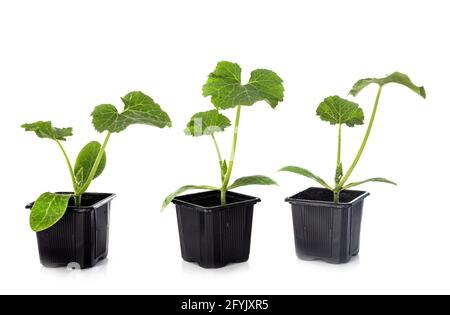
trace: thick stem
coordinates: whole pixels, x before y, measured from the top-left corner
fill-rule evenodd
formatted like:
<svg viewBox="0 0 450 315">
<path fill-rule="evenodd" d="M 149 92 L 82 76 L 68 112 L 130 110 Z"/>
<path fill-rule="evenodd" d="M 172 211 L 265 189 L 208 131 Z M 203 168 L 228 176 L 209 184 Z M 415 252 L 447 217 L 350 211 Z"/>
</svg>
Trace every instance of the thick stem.
<svg viewBox="0 0 450 315">
<path fill-rule="evenodd" d="M 81 195 L 75 195 L 74 198 L 75 202 L 75 206 L 78 207 L 82 206 L 81 205 Z"/>
<path fill-rule="evenodd" d="M 227 172 L 224 179 L 222 184 L 221 195 L 221 204 L 224 205 L 226 204 L 226 194 L 228 186 L 231 176 L 234 164 L 235 154 L 236 156 L 236 151 L 238 136 L 240 122 L 241 106 L 237 106 L 236 116 L 233 140 L 231 154 L 228 167 Z"/>
<path fill-rule="evenodd" d="M 375 102 L 372 113 L 371 118 L 364 137 L 359 150 L 354 160 L 349 169 L 345 175 L 341 180 L 339 184 L 340 187 L 343 187 L 351 175 L 356 166 L 360 159 L 366 145 L 372 129 L 374 121 L 377 111 L 383 86 L 381 85 L 380 85 Z"/>
<path fill-rule="evenodd" d="M 338 138 L 337 159 L 336 165 L 335 180 L 335 188 L 333 192 L 334 194 L 334 203 L 339 203 L 339 196 L 340 188 L 339 183 L 342 177 L 341 155 L 341 144 L 342 136 L 341 138 L 342 132 L 342 126 L 343 125 L 339 124 L 338 131 Z"/>
<path fill-rule="evenodd" d="M 227 190 L 222 187 L 221 190 L 221 203 L 222 207 L 224 204 L 225 206 L 227 202 L 226 198 Z"/>
<path fill-rule="evenodd" d="M 334 198 L 333 199 L 334 203 L 339 203 L 340 196 L 340 192 L 339 190 L 335 190 L 334 192 L 333 190 L 333 194 Z"/>
<path fill-rule="evenodd" d="M 75 194 L 78 188 L 73 168 L 65 150 L 59 140 L 56 140 L 56 142 L 61 150 L 63 154 L 70 172 L 73 187 Z"/>
<path fill-rule="evenodd" d="M 97 156 L 93 166 L 87 179 L 83 186 L 78 190 L 76 194 L 77 196 L 81 196 L 88 188 L 90 184 L 94 178 L 101 161 L 103 156 L 111 134 L 109 131 L 100 150 Z"/>
</svg>

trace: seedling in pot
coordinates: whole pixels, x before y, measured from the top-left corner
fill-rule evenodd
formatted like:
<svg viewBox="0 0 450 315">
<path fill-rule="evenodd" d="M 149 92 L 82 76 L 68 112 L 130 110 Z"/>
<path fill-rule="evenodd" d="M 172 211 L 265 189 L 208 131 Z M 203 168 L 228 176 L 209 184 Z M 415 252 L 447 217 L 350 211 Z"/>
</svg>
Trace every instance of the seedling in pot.
<svg viewBox="0 0 450 315">
<path fill-rule="evenodd" d="M 171 121 L 169 117 L 152 98 L 141 92 L 134 91 L 128 94 L 122 98 L 124 109 L 120 114 L 112 104 L 103 104 L 96 107 L 92 113 L 92 122 L 96 130 L 101 133 L 107 132 L 103 145 L 96 141 L 89 142 L 80 152 L 73 167 L 62 144 L 68 136 L 72 136 L 72 128 L 55 128 L 50 121 L 41 121 L 21 126 L 27 131 L 35 132 L 39 138 L 45 138 L 53 140 L 61 150 L 69 170 L 74 194 L 58 194 L 47 192 L 41 195 L 36 201 L 31 209 L 30 224 L 32 230 L 37 232 L 45 230 L 57 223 L 65 214 L 69 201 L 73 196 L 75 206 L 81 206 L 82 195 L 86 192 L 93 180 L 101 175 L 106 165 L 106 147 L 112 134 L 122 132 L 129 126 L 135 124 L 142 124 L 162 128 L 171 126 Z"/>
<path fill-rule="evenodd" d="M 407 75 L 396 72 L 384 78 L 372 78 L 359 80 L 351 89 L 350 94 L 355 97 L 366 87 L 371 84 L 378 84 L 378 90 L 371 116 L 366 132 L 358 151 L 349 169 L 344 173 L 343 165 L 341 159 L 341 145 L 342 125 L 352 127 L 364 124 L 364 114 L 359 105 L 355 103 L 337 96 L 332 96 L 327 98 L 321 103 L 317 109 L 317 115 L 324 121 L 328 122 L 332 125 L 337 125 L 338 135 L 337 155 L 334 188 L 321 178 L 304 168 L 293 166 L 288 166 L 281 169 L 281 171 L 291 172 L 313 179 L 322 186 L 332 191 L 334 195 L 334 202 L 339 204 L 339 196 L 341 191 L 370 182 L 381 182 L 396 185 L 393 181 L 383 178 L 378 177 L 350 183 L 346 184 L 358 163 L 367 144 L 374 122 L 380 100 L 381 94 L 384 86 L 391 83 L 396 83 L 404 86 L 426 99 L 426 93 L 424 88 L 416 86 Z"/>
<path fill-rule="evenodd" d="M 218 63 L 215 71 L 210 74 L 206 83 L 203 87 L 203 93 L 205 97 L 211 96 L 211 101 L 216 109 L 195 114 L 188 123 L 185 131 L 187 135 L 195 137 L 204 136 L 210 137 L 217 153 L 221 182 L 219 187 L 207 185 L 190 185 L 184 186 L 168 196 L 163 203 L 162 209 L 166 208 L 175 197 L 189 190 L 216 190 L 221 192 L 221 205 L 225 205 L 227 201 L 227 191 L 243 186 L 254 185 L 277 185 L 274 180 L 266 176 L 259 175 L 242 177 L 230 184 L 233 169 L 235 162 L 236 151 L 242 106 L 251 106 L 260 101 L 266 101 L 274 110 L 283 99 L 284 93 L 283 81 L 275 72 L 264 69 L 253 70 L 248 84 L 242 85 L 241 80 L 241 69 L 239 64 L 223 61 Z M 236 116 L 234 126 L 234 133 L 232 141 L 231 154 L 229 160 L 224 159 L 215 135 L 231 126 L 231 121 L 218 110 L 236 109 Z"/>
</svg>

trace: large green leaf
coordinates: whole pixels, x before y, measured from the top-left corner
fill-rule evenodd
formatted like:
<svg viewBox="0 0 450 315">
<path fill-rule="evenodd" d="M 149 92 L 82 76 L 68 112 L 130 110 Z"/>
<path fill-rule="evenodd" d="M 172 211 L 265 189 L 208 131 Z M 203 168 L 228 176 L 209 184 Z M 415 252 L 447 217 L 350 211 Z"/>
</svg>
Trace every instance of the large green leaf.
<svg viewBox="0 0 450 315">
<path fill-rule="evenodd" d="M 364 122 L 364 114 L 362 110 L 357 103 L 352 102 L 342 98 L 338 96 L 330 96 L 325 99 L 318 107 L 316 112 L 319 117 L 324 121 L 326 121 L 333 125 L 338 124 L 345 124 L 350 127 L 357 125 L 362 125 Z"/>
<path fill-rule="evenodd" d="M 274 180 L 266 176 L 256 175 L 254 176 L 243 177 L 236 180 L 233 184 L 228 187 L 228 189 L 234 189 L 238 187 L 244 186 L 255 185 L 278 185 Z"/>
<path fill-rule="evenodd" d="M 388 180 L 384 178 L 373 178 L 369 179 L 362 181 L 351 183 L 343 187 L 343 189 L 346 189 L 364 184 L 368 182 L 380 182 L 389 184 L 393 185 L 397 185 L 395 182 Z"/>
<path fill-rule="evenodd" d="M 410 78 L 406 75 L 402 73 L 398 72 L 394 72 L 394 73 L 386 77 L 382 78 L 370 78 L 359 80 L 353 87 L 350 92 L 351 95 L 356 96 L 361 92 L 364 88 L 373 83 L 383 86 L 390 83 L 396 83 L 407 87 L 422 97 L 426 99 L 426 92 L 423 86 L 418 86 L 414 84 Z"/>
<path fill-rule="evenodd" d="M 194 137 L 206 135 L 210 135 L 215 133 L 224 131 L 227 127 L 231 126 L 231 122 L 227 117 L 223 115 L 217 110 L 210 110 L 212 111 L 202 112 L 198 113 L 193 116 L 188 123 L 185 132 L 188 135 L 194 136 Z"/>
<path fill-rule="evenodd" d="M 74 130 L 71 128 L 59 128 L 53 127 L 51 121 L 38 121 L 38 122 L 27 124 L 23 124 L 21 127 L 28 131 L 35 132 L 38 137 L 42 138 L 46 138 L 50 139 L 55 140 L 65 141 L 67 136 L 68 137 L 73 135 L 72 131 Z"/>
<path fill-rule="evenodd" d="M 241 69 L 238 64 L 225 61 L 217 63 L 215 71 L 210 74 L 206 83 L 203 87 L 203 96 L 211 96 L 211 100 L 217 109 L 229 109 L 241 105 L 250 106 L 259 101 L 266 101 L 273 109 L 277 106 L 279 102 L 283 101 L 284 93 L 283 81 L 275 72 L 264 69 L 259 69 L 252 72 L 249 82 L 243 86 L 241 82 Z"/>
<path fill-rule="evenodd" d="M 77 158 L 74 169 L 77 181 L 80 187 L 84 185 L 91 171 L 97 157 L 101 149 L 101 144 L 96 141 L 92 141 L 82 148 Z M 94 178 L 98 177 L 102 173 L 105 168 L 106 164 L 106 153 L 104 153 L 101 160 L 96 172 Z"/>
<path fill-rule="evenodd" d="M 133 124 L 144 124 L 161 128 L 172 126 L 171 121 L 167 113 L 163 111 L 159 105 L 154 102 L 152 98 L 139 91 L 128 93 L 122 100 L 125 106 L 123 112 L 119 113 L 116 107 L 110 104 L 103 104 L 96 107 L 92 114 L 92 121 L 96 130 L 100 132 L 106 131 L 113 132 L 120 132 L 124 130 L 129 126 Z"/>
<path fill-rule="evenodd" d="M 33 231 L 38 232 L 45 230 L 49 228 L 58 222 L 64 215 L 66 211 L 71 196 L 69 195 L 55 194 L 47 192 L 39 197 L 34 204 L 31 210 L 30 219 L 30 226 Z"/>
<path fill-rule="evenodd" d="M 161 207 L 161 211 L 162 211 L 172 202 L 174 198 L 187 191 L 192 190 L 220 190 L 219 188 L 205 185 L 187 185 L 180 188 L 166 197 Z"/>
<path fill-rule="evenodd" d="M 323 179 L 304 168 L 293 166 L 288 166 L 283 168 L 279 171 L 290 172 L 304 176 L 310 178 L 314 180 L 324 187 L 328 189 L 333 190 L 330 185 L 327 184 Z"/>
</svg>

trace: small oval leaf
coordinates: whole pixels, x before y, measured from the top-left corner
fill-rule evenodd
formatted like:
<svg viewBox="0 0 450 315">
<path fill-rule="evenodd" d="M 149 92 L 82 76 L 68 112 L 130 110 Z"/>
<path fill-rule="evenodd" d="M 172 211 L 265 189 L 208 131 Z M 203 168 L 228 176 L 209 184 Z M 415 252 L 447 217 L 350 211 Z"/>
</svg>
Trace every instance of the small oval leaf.
<svg viewBox="0 0 450 315">
<path fill-rule="evenodd" d="M 76 176 L 77 181 L 80 187 L 84 185 L 95 163 L 95 161 L 101 149 L 101 144 L 96 141 L 92 141 L 82 148 L 77 158 L 75 165 L 74 172 Z M 106 153 L 104 153 L 101 160 L 96 172 L 94 178 L 98 177 L 102 173 L 105 168 L 106 164 Z"/>
<path fill-rule="evenodd" d="M 228 187 L 229 190 L 244 186 L 255 185 L 278 185 L 274 180 L 266 176 L 258 175 L 254 175 L 256 176 L 249 176 L 240 178 L 236 180 L 233 184 Z"/>
<path fill-rule="evenodd" d="M 219 190 L 219 188 L 205 185 L 185 185 L 187 186 L 183 186 L 174 192 L 168 195 L 165 199 L 161 207 L 161 211 L 162 211 L 172 202 L 174 198 L 185 192 L 189 190 Z"/>
<path fill-rule="evenodd" d="M 348 189 L 352 187 L 358 186 L 369 182 L 378 182 L 390 184 L 395 186 L 398 185 L 394 182 L 384 178 L 372 178 L 362 181 L 351 183 L 343 187 L 343 189 Z"/>
<path fill-rule="evenodd" d="M 341 162 L 336 169 L 335 178 L 335 182 L 337 186 L 340 182 L 344 174 L 343 173 L 343 166 Z"/>
<path fill-rule="evenodd" d="M 220 164 L 221 168 L 222 180 L 224 179 L 228 170 L 228 167 L 227 162 L 225 159 L 221 164 L 221 166 Z"/>
<path fill-rule="evenodd" d="M 34 204 L 31 210 L 30 219 L 30 226 L 33 231 L 38 232 L 43 231 L 49 228 L 58 222 L 64 215 L 66 211 L 71 195 L 54 194 L 49 192 L 46 192 L 39 197 Z"/>
<path fill-rule="evenodd" d="M 320 184 L 324 187 L 330 190 L 333 190 L 331 186 L 326 183 L 323 179 L 304 168 L 293 166 L 287 166 L 283 168 L 279 171 L 295 173 L 296 174 L 307 177 L 314 180 Z"/>
</svg>

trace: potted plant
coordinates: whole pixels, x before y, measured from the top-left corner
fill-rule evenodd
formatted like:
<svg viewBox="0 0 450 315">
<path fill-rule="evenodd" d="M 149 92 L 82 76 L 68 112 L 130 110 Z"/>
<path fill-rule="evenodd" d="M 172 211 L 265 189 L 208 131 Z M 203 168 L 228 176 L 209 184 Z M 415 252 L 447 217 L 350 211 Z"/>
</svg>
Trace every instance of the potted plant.
<svg viewBox="0 0 450 315">
<path fill-rule="evenodd" d="M 188 123 L 185 131 L 187 135 L 195 137 L 202 136 L 210 137 L 217 153 L 221 181 L 221 185 L 217 187 L 206 185 L 190 185 L 184 186 L 168 196 L 163 203 L 162 209 L 166 208 L 172 201 L 176 206 L 182 257 L 189 262 L 196 262 L 201 266 L 207 268 L 219 268 L 227 264 L 247 261 L 249 257 L 253 211 L 253 207 L 261 199 L 229 191 L 243 186 L 252 185 L 276 185 L 275 181 L 265 176 L 249 176 L 240 178 L 230 184 L 235 159 L 242 106 L 250 106 L 260 101 L 266 101 L 273 109 L 283 100 L 284 90 L 281 78 L 274 72 L 264 69 L 259 69 L 252 72 L 249 82 L 243 86 L 241 82 L 241 69 L 239 64 L 223 61 L 218 63 L 216 69 L 210 74 L 206 83 L 203 87 L 203 93 L 205 97 L 210 96 L 215 109 L 195 114 Z M 236 116 L 230 157 L 228 161 L 223 158 L 220 148 L 216 139 L 216 134 L 223 131 L 232 124 L 230 120 L 218 111 L 236 108 Z M 200 193 L 180 196 L 184 192 L 195 189 L 208 191 Z"/>
<path fill-rule="evenodd" d="M 405 86 L 422 97 L 426 98 L 425 88 L 416 86 L 405 74 L 396 72 L 384 78 L 375 78 L 359 80 L 351 89 L 350 94 L 355 97 L 366 87 L 371 84 L 378 84 L 378 90 L 371 116 L 366 132 L 358 151 L 349 169 L 345 172 L 341 160 L 341 135 L 343 125 L 350 127 L 364 124 L 364 113 L 357 103 L 335 96 L 328 97 L 317 107 L 317 115 L 324 121 L 337 126 L 338 136 L 336 168 L 333 187 L 321 178 L 304 168 L 292 166 L 285 167 L 280 170 L 298 174 L 314 180 L 324 188 L 310 188 L 286 200 L 292 205 L 296 249 L 298 257 L 308 260 L 320 259 L 332 263 L 345 263 L 359 253 L 361 223 L 364 200 L 370 193 L 349 189 L 370 182 L 381 182 L 395 185 L 395 183 L 384 178 L 371 178 L 366 180 L 347 183 L 361 157 L 370 135 L 374 122 L 383 88 L 386 84 L 395 83 Z"/>
<path fill-rule="evenodd" d="M 72 136 L 72 128 L 55 128 L 50 121 L 41 121 L 21 126 L 27 131 L 33 132 L 39 137 L 53 140 L 61 150 L 69 170 L 73 187 L 73 192 L 44 193 L 33 203 L 26 207 L 31 208 L 30 219 L 30 225 L 32 230 L 37 233 L 38 245 L 41 262 L 44 266 L 50 267 L 71 266 L 75 268 L 88 268 L 94 266 L 99 261 L 107 257 L 108 251 L 108 243 L 110 208 L 110 202 L 116 195 L 107 193 L 86 193 L 92 181 L 102 173 L 106 164 L 106 155 L 105 150 L 111 135 L 122 131 L 132 124 L 144 124 L 162 128 L 171 126 L 171 121 L 168 115 L 148 96 L 141 92 L 131 92 L 121 99 L 126 107 L 120 114 L 114 105 L 104 104 L 96 106 L 92 114 L 92 122 L 96 130 L 101 133 L 107 131 L 106 137 L 103 144 L 93 141 L 84 146 L 80 152 L 73 167 L 62 144 L 68 136 Z"/>
</svg>

